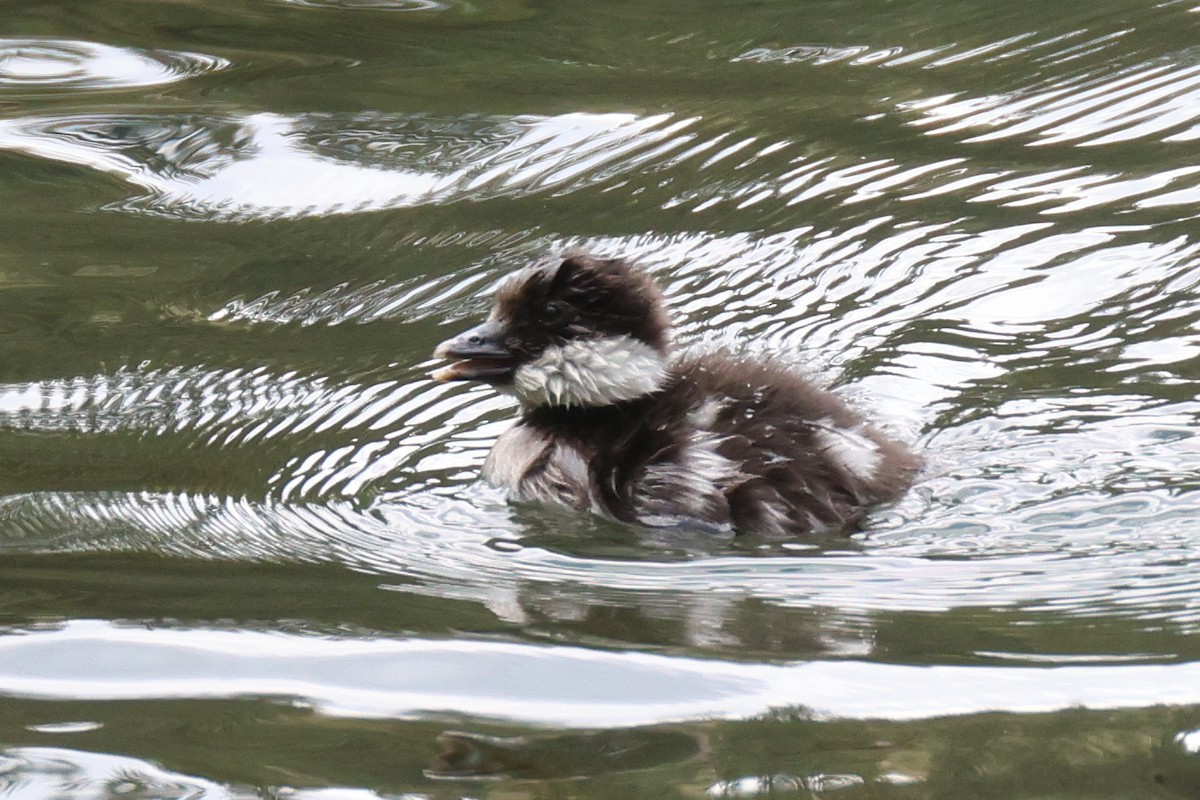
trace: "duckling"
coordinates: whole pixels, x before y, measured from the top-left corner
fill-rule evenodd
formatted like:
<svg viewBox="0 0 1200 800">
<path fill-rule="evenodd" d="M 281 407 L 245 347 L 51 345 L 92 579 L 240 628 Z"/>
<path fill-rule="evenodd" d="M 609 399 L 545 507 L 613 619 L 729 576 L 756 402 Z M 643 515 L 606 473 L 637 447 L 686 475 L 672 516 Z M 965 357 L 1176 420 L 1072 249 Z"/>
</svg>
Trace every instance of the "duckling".
<svg viewBox="0 0 1200 800">
<path fill-rule="evenodd" d="M 647 274 L 623 260 L 575 255 L 541 260 L 511 275 L 499 288 L 488 321 L 438 345 L 434 356 L 455 361 L 431 374 L 436 381 L 481 381 L 517 397 L 521 417 L 497 441 L 483 464 L 483 477 L 518 499 L 562 505 L 637 524 L 659 526 L 695 523 L 775 538 L 856 530 L 870 505 L 898 500 L 912 484 L 921 462 L 907 447 L 881 434 L 839 398 L 777 362 L 749 360 L 722 353 L 671 357 L 668 320 L 660 288 Z"/>
</svg>

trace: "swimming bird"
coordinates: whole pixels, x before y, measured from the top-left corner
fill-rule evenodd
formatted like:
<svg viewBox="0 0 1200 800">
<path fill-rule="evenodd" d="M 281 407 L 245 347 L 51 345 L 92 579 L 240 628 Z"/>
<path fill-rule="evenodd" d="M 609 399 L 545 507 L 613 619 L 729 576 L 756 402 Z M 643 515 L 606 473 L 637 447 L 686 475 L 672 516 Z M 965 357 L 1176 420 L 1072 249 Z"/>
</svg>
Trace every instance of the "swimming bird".
<svg viewBox="0 0 1200 800">
<path fill-rule="evenodd" d="M 522 410 L 515 424 L 499 437 L 483 464 L 483 477 L 518 499 L 563 505 L 627 522 L 655 526 L 697 523 L 775 538 L 856 530 L 869 506 L 899 499 L 914 480 L 921 461 L 909 449 L 878 431 L 838 397 L 777 361 L 745 359 L 725 353 L 673 356 L 669 344 L 670 325 L 660 289 L 650 276 L 623 260 L 573 255 L 540 260 L 512 274 L 498 289 L 488 321 L 438 345 L 434 356 L 455 361 L 431 374 L 436 381 L 481 381 L 516 397 Z"/>
</svg>

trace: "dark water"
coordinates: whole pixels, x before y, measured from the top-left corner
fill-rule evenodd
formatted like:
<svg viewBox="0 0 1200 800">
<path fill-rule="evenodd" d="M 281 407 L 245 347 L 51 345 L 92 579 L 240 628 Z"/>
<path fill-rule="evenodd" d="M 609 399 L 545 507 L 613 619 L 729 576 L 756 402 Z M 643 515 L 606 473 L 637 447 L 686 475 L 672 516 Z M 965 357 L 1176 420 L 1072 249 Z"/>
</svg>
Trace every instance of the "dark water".
<svg viewBox="0 0 1200 800">
<path fill-rule="evenodd" d="M 1200 8 L 1188 2 L 673 2 L 302 0 L 12 2 L 3 6 L 0 71 L 0 794 L 13 798 L 730 797 L 1200 797 L 1200 298 Z M 811 371 L 925 454 L 929 467 L 915 491 L 851 540 L 740 547 L 684 533 L 652 534 L 558 512 L 510 506 L 475 475 L 513 409 L 488 390 L 430 383 L 431 347 L 484 309 L 493 282 L 531 257 L 568 248 L 632 257 L 664 282 L 683 344 L 775 354 Z"/>
</svg>

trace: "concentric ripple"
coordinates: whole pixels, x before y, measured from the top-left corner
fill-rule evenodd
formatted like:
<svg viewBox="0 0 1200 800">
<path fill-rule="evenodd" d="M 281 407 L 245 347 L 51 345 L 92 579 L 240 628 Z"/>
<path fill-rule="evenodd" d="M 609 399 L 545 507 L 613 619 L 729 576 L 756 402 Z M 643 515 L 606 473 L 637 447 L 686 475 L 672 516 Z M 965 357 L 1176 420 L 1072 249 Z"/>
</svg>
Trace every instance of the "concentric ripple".
<svg viewBox="0 0 1200 800">
<path fill-rule="evenodd" d="M 125 48 L 87 41 L 44 38 L 0 38 L 0 94 L 6 90 L 33 89 L 79 90 L 125 88 L 171 83 L 229 67 L 229 62 L 222 58 L 196 53 Z"/>
<path fill-rule="evenodd" d="M 614 560 L 589 550 L 590 521 L 576 520 L 581 536 L 565 550 L 528 537 L 500 496 L 475 483 L 484 455 L 512 412 L 508 401 L 484 388 L 447 387 L 413 376 L 356 381 L 267 370 L 133 369 L 82 379 L 11 385 L 0 392 L 0 425 L 41 435 L 131 433 L 168 452 L 187 449 L 191 463 L 225 464 L 219 481 L 152 490 L 110 465 L 104 488 L 31 489 L 6 501 L 8 547 L 19 551 L 142 550 L 208 558 L 329 561 L 404 579 L 396 590 L 470 599 L 504 615 L 557 614 L 565 607 L 649 604 L 666 591 L 681 618 L 736 619 L 740 602 L 713 608 L 715 591 L 782 606 L 866 612 L 1011 607 L 1200 624 L 1200 594 L 1194 590 L 1196 532 L 1179 522 L 1200 514 L 1200 441 L 1193 424 L 1200 414 L 1185 366 L 1197 347 L 1199 251 L 1184 235 L 1148 243 L 1140 226 L 1099 226 L 1071 231 L 1044 221 L 972 232 L 939 223 L 891 227 L 884 217 L 834 231 L 655 235 L 546 241 L 545 251 L 575 247 L 634 258 L 662 279 L 685 346 L 752 346 L 798 363 L 834 354 L 810 365 L 906 440 L 920 439 L 929 474 L 902 504 L 877 516 L 858 552 L 750 559 L 722 552 L 723 543 L 676 540 L 658 554 L 651 536 L 640 560 Z M 421 320 L 435 301 L 450 318 L 481 311 L 496 269 L 471 266 L 434 281 L 334 288 L 227 304 L 210 317 L 258 326 L 333 326 L 349 320 Z M 1057 370 L 1072 370 L 1072 390 L 1064 390 Z M 244 460 L 259 466 L 249 474 L 231 466 Z M 679 561 L 680 550 L 706 557 Z"/>
</svg>

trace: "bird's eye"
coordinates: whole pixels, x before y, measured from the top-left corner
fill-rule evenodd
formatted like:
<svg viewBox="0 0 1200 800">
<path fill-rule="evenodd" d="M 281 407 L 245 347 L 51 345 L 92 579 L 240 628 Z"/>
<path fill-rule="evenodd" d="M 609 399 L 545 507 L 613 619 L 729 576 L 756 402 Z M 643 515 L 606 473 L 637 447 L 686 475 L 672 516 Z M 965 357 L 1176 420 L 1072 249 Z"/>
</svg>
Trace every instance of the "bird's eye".
<svg viewBox="0 0 1200 800">
<path fill-rule="evenodd" d="M 555 301 L 551 301 L 542 308 L 538 315 L 540 322 L 548 326 L 559 326 L 569 321 L 571 314 L 571 310 L 569 306 L 563 303 Z"/>
</svg>

